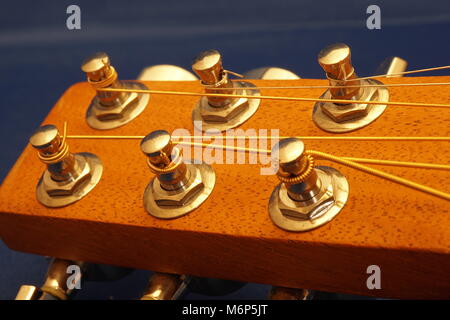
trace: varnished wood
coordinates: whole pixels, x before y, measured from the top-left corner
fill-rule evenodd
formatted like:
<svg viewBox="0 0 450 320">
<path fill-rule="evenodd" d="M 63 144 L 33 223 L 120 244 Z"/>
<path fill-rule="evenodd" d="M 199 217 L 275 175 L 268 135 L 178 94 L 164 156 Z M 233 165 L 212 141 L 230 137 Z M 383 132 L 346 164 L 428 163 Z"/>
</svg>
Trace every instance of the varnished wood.
<svg viewBox="0 0 450 320">
<path fill-rule="evenodd" d="M 64 208 L 48 209 L 35 200 L 35 186 L 44 169 L 34 150 L 28 145 L 2 184 L 0 195 L 0 236 L 11 249 L 45 255 L 167 272 L 264 283 L 280 286 L 304 288 L 388 297 L 415 298 L 450 298 L 450 221 L 449 202 L 334 164 L 318 162 L 338 168 L 347 176 L 350 186 L 349 200 L 342 212 L 330 223 L 307 233 L 289 233 L 275 227 L 269 218 L 267 208 L 269 196 L 278 181 L 275 176 L 260 176 L 260 165 L 236 165 L 214 164 L 217 180 L 212 196 L 197 210 L 182 218 L 169 221 L 159 220 L 148 215 L 143 207 L 142 194 L 152 175 L 146 165 L 138 140 L 69 140 L 71 152 L 93 152 L 101 158 L 105 166 L 102 180 L 89 195 L 80 201 Z M 62 127 L 64 120 L 69 121 L 69 134 L 145 135 L 153 130 L 162 129 L 172 132 L 175 128 L 186 128 L 193 134 L 191 112 L 198 98 L 157 95 L 153 95 L 146 110 L 139 117 L 123 127 L 102 132 L 89 128 L 85 121 L 85 111 L 95 92 L 85 83 L 77 83 L 66 91 L 44 122 Z M 345 156 L 422 162 L 449 163 L 449 142 L 391 142 L 305 141 L 307 148 Z M 373 125 L 349 134 L 356 136 L 449 136 L 450 110 L 400 107 L 390 107 Z M 262 101 L 260 108 L 241 128 L 280 129 L 280 135 L 332 135 L 319 130 L 311 120 L 312 102 Z M 390 89 L 391 100 L 439 103 L 450 101 L 450 87 L 395 87 Z M 442 171 L 377 166 L 384 170 L 430 186 L 448 191 L 450 173 Z M 148 87 L 156 90 L 201 91 L 198 82 L 147 82 Z M 366 286 L 366 268 L 374 264 L 381 267 L 381 290 L 368 290 Z M 302 80 L 284 81 L 253 81 L 262 86 L 326 85 L 326 80 Z M 264 95 L 277 95 L 318 97 L 323 89 L 308 90 L 261 90 Z M 450 77 L 386 79 L 388 83 L 438 82 L 450 81 Z"/>
</svg>

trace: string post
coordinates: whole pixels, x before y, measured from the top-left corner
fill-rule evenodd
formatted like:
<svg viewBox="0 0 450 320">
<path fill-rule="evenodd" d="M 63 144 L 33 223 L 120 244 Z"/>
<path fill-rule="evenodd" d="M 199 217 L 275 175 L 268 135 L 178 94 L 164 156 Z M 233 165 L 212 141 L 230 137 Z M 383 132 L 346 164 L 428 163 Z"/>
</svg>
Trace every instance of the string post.
<svg viewBox="0 0 450 320">
<path fill-rule="evenodd" d="M 73 154 L 69 152 L 69 148 L 64 136 L 62 136 L 56 126 L 52 125 L 44 125 L 37 129 L 30 139 L 30 143 L 38 152 L 38 156 L 41 162 L 47 165 L 47 168 L 53 180 L 58 181 L 63 181 L 72 178 L 74 174 L 76 175 L 75 165 L 76 165 L 75 159 Z"/>
<path fill-rule="evenodd" d="M 318 62 L 325 72 L 330 85 L 330 87 L 319 99 L 328 99 L 332 102 L 317 101 L 313 111 L 313 121 L 322 129 L 326 131 L 336 133 L 352 131 L 363 127 L 376 120 L 383 112 L 389 99 L 389 94 L 388 90 L 381 82 L 371 79 L 359 79 L 352 64 L 350 47 L 345 44 L 339 43 L 325 47 L 318 55 Z M 380 102 L 374 105 L 373 101 Z M 346 100 L 343 104 L 342 100 Z"/>
<path fill-rule="evenodd" d="M 93 189 L 100 179 L 102 174 L 103 167 L 101 162 L 96 155 L 88 153 L 80 153 L 74 154 L 70 152 L 66 139 L 67 130 L 65 124 L 63 136 L 55 125 L 45 125 L 38 128 L 34 134 L 30 137 L 30 143 L 38 152 L 38 157 L 47 167 L 38 183 L 36 195 L 38 200 L 43 204 L 49 207 L 59 207 L 67 205 L 80 199 Z"/>
<path fill-rule="evenodd" d="M 141 151 L 147 156 L 147 164 L 151 172 L 156 175 L 147 186 L 144 192 L 144 206 L 149 214 L 158 218 L 167 219 L 178 218 L 192 211 L 205 201 L 212 191 L 215 183 L 215 174 L 212 168 L 208 165 L 203 163 L 198 164 L 184 163 L 181 150 L 173 144 L 170 134 L 166 131 L 162 130 L 157 130 L 152 132 L 143 138 L 140 145 Z"/>
<path fill-rule="evenodd" d="M 269 213 L 273 222 L 282 229 L 290 231 L 306 231 L 317 227 L 329 221 L 337 215 L 344 205 L 348 197 L 348 183 L 345 177 L 335 169 L 327 167 L 314 167 L 314 158 L 305 151 L 305 147 L 302 141 L 296 138 L 287 138 L 279 141 L 273 148 L 271 152 L 272 160 L 278 164 L 277 178 L 282 182 L 273 191 L 269 201 Z"/>
<path fill-rule="evenodd" d="M 100 102 L 104 106 L 112 106 L 117 103 L 117 99 L 123 100 L 129 94 L 120 92 L 109 92 L 99 91 L 96 89 L 111 88 L 120 89 L 123 87 L 118 79 L 118 75 L 115 69 L 111 64 L 109 56 L 103 52 L 97 52 L 84 60 L 81 67 L 82 71 L 86 73 L 87 80 L 93 88 L 97 90 L 97 96 Z"/>
<path fill-rule="evenodd" d="M 109 56 L 103 52 L 98 52 L 86 58 L 82 63 L 81 70 L 86 73 L 87 80 L 96 91 L 96 95 L 90 105 L 86 117 L 88 124 L 95 129 L 112 129 L 124 125 L 139 115 L 145 108 L 149 99 L 149 93 L 125 92 L 119 90 L 126 89 L 137 89 L 142 90 L 149 89 L 141 83 L 126 81 L 119 81 L 117 72 L 111 64 Z M 116 91 L 103 91 L 103 89 L 116 89 Z"/>
<path fill-rule="evenodd" d="M 193 115 L 194 124 L 199 130 L 206 131 L 212 129 L 216 129 L 222 131 L 238 126 L 250 118 L 258 108 L 260 100 L 233 96 L 237 95 L 260 96 L 259 90 L 252 90 L 246 88 L 256 88 L 252 83 L 241 81 L 230 81 L 229 74 L 241 77 L 241 75 L 224 69 L 222 63 L 222 55 L 216 50 L 208 50 L 199 54 L 194 60 L 192 64 L 192 69 L 200 78 L 206 94 L 214 94 L 201 97 L 194 110 Z M 223 96 L 212 96 L 218 94 Z"/>
<path fill-rule="evenodd" d="M 318 62 L 325 72 L 331 86 L 342 86 L 339 88 L 334 88 L 330 89 L 332 97 L 336 99 L 350 99 L 359 94 L 360 89 L 358 86 L 360 85 L 360 81 L 356 80 L 357 76 L 351 61 L 351 53 L 350 48 L 345 44 L 339 43 L 337 44 L 330 45 L 321 50 L 318 55 Z"/>
<path fill-rule="evenodd" d="M 182 162 L 182 157 L 180 149 L 174 147 L 169 132 L 162 130 L 156 130 L 144 137 L 141 142 L 141 150 L 147 157 L 147 163 L 150 169 L 157 177 L 165 189 L 177 189 L 185 185 L 189 178 L 189 174 L 186 169 L 186 164 Z"/>
</svg>

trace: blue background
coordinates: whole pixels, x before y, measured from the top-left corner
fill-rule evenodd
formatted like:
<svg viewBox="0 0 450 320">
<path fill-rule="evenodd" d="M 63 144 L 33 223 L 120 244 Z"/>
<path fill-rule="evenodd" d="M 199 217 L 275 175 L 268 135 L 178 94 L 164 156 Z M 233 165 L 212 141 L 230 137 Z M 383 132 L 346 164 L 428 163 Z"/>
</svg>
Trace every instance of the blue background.
<svg viewBox="0 0 450 320">
<path fill-rule="evenodd" d="M 80 63 L 88 55 L 97 51 L 108 52 L 122 79 L 134 79 L 143 67 L 156 64 L 175 64 L 189 69 L 193 57 L 202 50 L 214 48 L 222 52 L 226 68 L 242 73 L 256 67 L 277 66 L 289 69 L 305 78 L 323 78 L 324 74 L 315 59 L 319 50 L 330 43 L 345 42 L 351 46 L 353 63 L 359 75 L 371 75 L 382 60 L 389 56 L 396 55 L 408 60 L 410 69 L 449 65 L 450 0 L 369 1 L 303 0 L 276 1 L 260 0 L 236 1 L 232 0 L 198 1 L 29 1 L 2 1 L 0 5 L 0 103 L 1 107 L 0 128 L 3 143 L 0 155 L 0 180 L 4 178 L 25 146 L 30 135 L 39 125 L 63 92 L 75 82 L 84 81 L 84 76 L 80 70 Z M 42 257 L 11 251 L 0 241 L 0 299 L 13 299 L 21 284 L 41 284 L 48 262 Z M 87 283 L 77 298 L 102 299 L 128 299 L 137 298 L 145 285 L 149 272 L 140 270 L 119 281 L 104 283 Z M 82 30 L 70 31 L 66 28 L 66 7 L 74 3 L 81 7 Z M 265 298 L 269 286 L 252 284 L 225 298 Z M 381 7 L 382 30 L 367 30 L 366 25 L 366 9 L 372 3 Z M 188 298 L 205 298 L 191 293 Z M 443 71 L 430 74 L 445 74 Z"/>
</svg>

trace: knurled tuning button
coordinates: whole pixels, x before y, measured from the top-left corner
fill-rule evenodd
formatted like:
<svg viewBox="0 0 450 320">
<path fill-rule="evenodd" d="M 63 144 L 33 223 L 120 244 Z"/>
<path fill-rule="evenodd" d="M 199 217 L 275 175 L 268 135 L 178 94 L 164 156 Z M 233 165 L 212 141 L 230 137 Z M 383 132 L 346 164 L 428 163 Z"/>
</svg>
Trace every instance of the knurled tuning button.
<svg viewBox="0 0 450 320">
<path fill-rule="evenodd" d="M 336 133 L 340 133 L 353 131 L 366 126 L 377 119 L 384 111 L 386 107 L 385 103 L 389 101 L 389 94 L 388 90 L 380 81 L 372 79 L 359 79 L 351 62 L 351 52 L 350 47 L 345 44 L 339 43 L 325 47 L 318 55 L 318 62 L 325 72 L 330 86 L 320 97 L 322 99 L 349 100 L 348 102 L 316 102 L 313 111 L 313 120 L 317 126 L 326 131 Z M 380 101 L 380 104 L 367 104 L 366 101 Z M 362 101 L 359 103 L 352 103 L 350 100 Z"/>
<path fill-rule="evenodd" d="M 213 130 L 224 131 L 239 126 L 249 119 L 258 109 L 261 100 L 256 98 L 260 95 L 260 91 L 256 89 L 250 89 L 256 87 L 252 83 L 245 81 L 231 81 L 228 77 L 229 73 L 234 74 L 233 72 L 225 70 L 222 65 L 222 55 L 216 50 L 209 50 L 201 53 L 195 58 L 192 64 L 192 69 L 199 77 L 206 93 L 216 94 L 241 95 L 254 96 L 255 98 L 214 97 L 201 97 L 192 112 L 192 117 L 195 127 L 202 131 Z"/>
<path fill-rule="evenodd" d="M 130 89 L 149 90 L 143 83 L 128 81 L 122 81 L 118 80 L 118 75 L 115 69 L 111 64 L 109 56 L 106 53 L 100 52 L 92 55 L 85 59 L 81 67 L 82 71 L 86 73 L 87 80 L 96 91 L 96 95 L 89 106 L 86 115 L 86 120 L 90 127 L 101 130 L 117 128 L 129 122 L 141 114 L 146 107 L 150 97 L 148 93 L 122 92 L 111 92 L 101 91 L 98 89 Z"/>
<path fill-rule="evenodd" d="M 274 224 L 287 231 L 307 231 L 318 227 L 332 220 L 341 210 L 347 201 L 349 189 L 347 178 L 334 168 L 322 166 L 315 166 L 314 158 L 306 152 L 303 142 L 296 138 L 287 138 L 279 141 L 272 149 L 272 160 L 279 164 L 277 175 L 281 183 L 277 185 L 271 195 L 268 208 L 270 216 Z"/>
<path fill-rule="evenodd" d="M 211 166 L 205 163 L 187 163 L 183 161 L 182 150 L 172 142 L 170 134 L 162 130 L 157 130 L 147 135 L 141 142 L 141 150 L 147 157 L 147 163 L 150 171 L 156 175 L 150 182 L 146 188 L 144 194 L 144 206 L 148 213 L 156 218 L 167 219 L 178 218 L 192 211 L 197 208 L 206 200 L 213 190 L 215 183 L 215 173 Z"/>
<path fill-rule="evenodd" d="M 93 154 L 89 153 L 71 153 L 65 137 L 60 134 L 57 128 L 53 125 L 45 125 L 38 128 L 36 132 L 30 137 L 30 143 L 38 152 L 39 159 L 47 166 L 38 183 L 36 191 L 37 200 L 47 207 L 60 207 L 68 205 L 82 198 L 92 190 L 99 181 L 103 170 L 103 166 L 99 158 Z"/>
</svg>

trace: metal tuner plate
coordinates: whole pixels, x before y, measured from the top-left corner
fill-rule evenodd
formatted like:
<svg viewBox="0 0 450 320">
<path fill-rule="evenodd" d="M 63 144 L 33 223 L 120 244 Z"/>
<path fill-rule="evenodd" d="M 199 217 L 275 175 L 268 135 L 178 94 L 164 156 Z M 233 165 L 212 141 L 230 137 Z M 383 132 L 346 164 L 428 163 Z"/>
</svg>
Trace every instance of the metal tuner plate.
<svg viewBox="0 0 450 320">
<path fill-rule="evenodd" d="M 288 196 L 286 186 L 282 183 L 277 186 L 272 193 L 269 202 L 269 214 L 274 224 L 282 229 L 289 231 L 307 231 L 318 227 L 332 220 L 341 210 L 347 201 L 349 192 L 349 187 L 347 179 L 340 172 L 333 168 L 324 166 L 317 166 L 315 169 L 322 183 L 320 197 L 315 203 L 307 204 L 301 207 Z M 289 214 L 290 211 L 295 213 L 295 211 L 304 215 L 313 213 L 310 218 L 301 218 L 293 214 Z"/>
<path fill-rule="evenodd" d="M 383 113 L 387 106 L 386 104 L 359 104 L 357 107 L 366 108 L 367 114 L 361 117 L 341 122 L 337 122 L 322 111 L 325 104 L 332 105 L 338 112 L 340 108 L 345 108 L 345 106 L 341 107 L 332 103 L 320 102 L 316 102 L 313 109 L 312 118 L 315 124 L 320 128 L 328 132 L 337 133 L 342 133 L 356 130 L 366 126 L 375 121 Z M 384 102 L 389 102 L 389 90 L 385 87 L 377 87 L 373 94 L 370 98 L 370 100 L 376 100 Z M 332 99 L 331 93 L 328 89 L 320 98 L 323 99 Z M 370 79 L 371 80 L 366 80 L 366 84 L 383 85 L 383 83 L 379 81 Z M 364 100 L 363 96 L 360 100 Z M 369 89 L 368 93 L 370 93 Z"/>
<path fill-rule="evenodd" d="M 36 196 L 39 202 L 48 207 L 62 207 L 78 201 L 90 192 L 97 184 L 100 180 L 103 170 L 103 165 L 100 159 L 96 155 L 89 153 L 78 153 L 73 155 L 77 161 L 86 164 L 80 174 L 79 179 L 61 184 L 53 180 L 48 170 L 45 170 L 38 183 L 36 190 Z M 52 190 L 55 190 L 56 195 L 50 195 Z"/>
<path fill-rule="evenodd" d="M 242 81 L 236 82 L 233 83 L 235 84 L 236 95 L 248 95 L 255 96 L 255 99 L 240 98 L 232 104 L 247 103 L 246 108 L 232 118 L 225 122 L 208 122 L 203 120 L 200 110 L 202 104 L 208 104 L 208 100 L 207 97 L 202 97 L 193 110 L 192 117 L 195 127 L 203 132 L 209 130 L 217 130 L 221 132 L 239 126 L 248 120 L 258 109 L 261 100 L 256 98 L 261 95 L 259 90 L 247 90 L 245 89 L 257 87 L 251 83 Z"/>
<path fill-rule="evenodd" d="M 215 184 L 215 173 L 210 165 L 203 163 L 201 164 L 186 164 L 190 174 L 189 182 L 180 190 L 169 191 L 162 188 L 158 179 L 154 177 L 147 186 L 144 193 L 144 206 L 148 213 L 153 216 L 162 219 L 171 219 L 180 217 L 187 214 L 200 206 L 211 194 Z"/>
<path fill-rule="evenodd" d="M 116 128 L 126 124 L 134 119 L 143 112 L 149 102 L 150 96 L 149 94 L 137 93 L 130 93 L 125 100 L 125 101 L 116 107 L 105 107 L 101 105 L 98 97 L 95 97 L 92 101 L 86 113 L 86 119 L 89 126 L 95 129 L 104 130 Z M 124 89 L 133 89 L 148 90 L 148 87 L 141 83 L 129 81 L 121 81 L 122 87 Z M 102 119 L 99 119 L 99 115 L 107 113 Z"/>
</svg>

